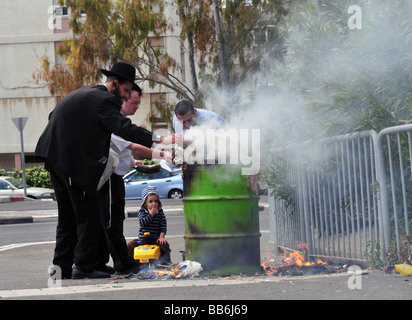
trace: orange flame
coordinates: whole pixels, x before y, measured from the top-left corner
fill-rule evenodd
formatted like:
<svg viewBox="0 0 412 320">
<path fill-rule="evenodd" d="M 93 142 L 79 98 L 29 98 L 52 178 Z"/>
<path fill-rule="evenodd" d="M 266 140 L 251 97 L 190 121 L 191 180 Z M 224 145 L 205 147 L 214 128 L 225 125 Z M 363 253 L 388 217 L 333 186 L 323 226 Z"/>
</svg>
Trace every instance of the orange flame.
<svg viewBox="0 0 412 320">
<path fill-rule="evenodd" d="M 304 253 L 304 251 L 308 249 L 308 245 L 302 242 L 296 242 L 296 250 L 289 253 L 288 257 L 284 249 L 282 262 L 288 265 L 294 265 L 298 267 L 306 266 L 310 266 L 322 264 L 326 264 L 328 263 L 323 261 L 318 258 L 316 262 L 315 261 L 305 262 Z M 277 273 L 276 267 L 275 267 L 268 262 L 264 262 L 261 266 L 262 266 L 264 272 L 268 275 L 272 275 Z M 301 250 L 301 252 L 297 250 Z"/>
<path fill-rule="evenodd" d="M 177 276 L 179 272 L 179 268 L 175 267 L 177 268 L 172 268 L 172 269 L 168 271 L 160 270 L 155 270 L 155 272 L 154 272 L 156 276 L 171 276 L 175 277 Z"/>
<path fill-rule="evenodd" d="M 273 275 L 277 273 L 277 271 L 275 267 L 270 264 L 270 262 L 269 258 L 265 258 L 267 259 L 267 261 L 262 263 L 261 265 L 263 269 L 264 272 L 268 275 Z"/>
<path fill-rule="evenodd" d="M 305 258 L 304 259 L 304 254 L 298 251 L 297 250 L 299 250 L 304 251 L 308 249 L 308 245 L 305 243 L 298 241 L 296 243 L 295 249 L 296 248 L 296 251 L 291 252 L 288 258 L 284 258 L 283 260 L 286 264 L 290 265 L 294 264 L 300 267 L 303 266 L 310 266 L 318 264 L 327 264 L 327 262 L 323 262 L 323 261 L 319 259 L 315 262 L 314 261 L 308 262 L 304 262 Z M 285 252 L 284 255 L 286 256 Z"/>
</svg>

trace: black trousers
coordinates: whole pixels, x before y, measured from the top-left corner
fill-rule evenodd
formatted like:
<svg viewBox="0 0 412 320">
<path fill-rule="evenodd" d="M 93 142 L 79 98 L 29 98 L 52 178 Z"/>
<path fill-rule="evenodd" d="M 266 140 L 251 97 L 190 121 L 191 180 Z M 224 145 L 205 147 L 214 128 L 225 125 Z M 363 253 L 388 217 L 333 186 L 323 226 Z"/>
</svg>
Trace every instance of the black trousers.
<svg viewBox="0 0 412 320">
<path fill-rule="evenodd" d="M 114 267 L 116 271 L 122 271 L 126 270 L 135 264 L 134 260 L 129 256 L 123 227 L 125 218 L 125 191 L 123 178 L 113 173 L 109 181 L 98 191 L 98 198 L 101 217 L 102 231 L 101 238 L 99 242 L 98 255 L 99 265 L 105 265 L 109 260 L 109 254 L 112 256 Z"/>
<path fill-rule="evenodd" d="M 73 263 L 79 267 L 83 272 L 92 272 L 97 264 L 97 252 L 99 231 L 101 227 L 99 219 L 99 209 L 96 196 L 88 195 L 82 190 L 71 183 L 70 177 L 52 163 L 46 163 L 46 168 L 50 173 L 57 200 L 58 208 L 58 223 L 56 233 L 56 244 L 54 253 L 53 264 L 60 266 L 64 275 L 70 276 L 71 270 Z"/>
</svg>

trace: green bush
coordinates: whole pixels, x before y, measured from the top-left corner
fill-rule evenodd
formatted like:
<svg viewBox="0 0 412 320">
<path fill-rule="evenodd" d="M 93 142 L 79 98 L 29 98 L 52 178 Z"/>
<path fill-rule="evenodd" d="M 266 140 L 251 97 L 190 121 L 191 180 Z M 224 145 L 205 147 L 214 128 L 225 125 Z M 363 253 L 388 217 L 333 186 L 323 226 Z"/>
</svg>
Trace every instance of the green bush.
<svg viewBox="0 0 412 320">
<path fill-rule="evenodd" d="M 39 167 L 30 167 L 26 168 L 26 181 L 27 185 L 34 187 L 41 187 L 54 189 L 51 183 L 50 173 L 42 166 Z M 7 171 L 0 167 L 0 176 L 11 176 L 23 181 L 23 174 L 22 170 L 13 169 L 13 171 Z M 148 159 L 142 159 L 143 163 L 146 165 L 150 165 L 158 162 L 159 161 Z"/>
<path fill-rule="evenodd" d="M 51 182 L 50 173 L 44 169 L 44 165 L 39 167 L 30 167 L 26 168 L 26 184 L 35 187 L 53 188 Z M 11 176 L 23 181 L 23 171 L 15 169 L 8 172 L 0 167 L 0 176 Z"/>
</svg>

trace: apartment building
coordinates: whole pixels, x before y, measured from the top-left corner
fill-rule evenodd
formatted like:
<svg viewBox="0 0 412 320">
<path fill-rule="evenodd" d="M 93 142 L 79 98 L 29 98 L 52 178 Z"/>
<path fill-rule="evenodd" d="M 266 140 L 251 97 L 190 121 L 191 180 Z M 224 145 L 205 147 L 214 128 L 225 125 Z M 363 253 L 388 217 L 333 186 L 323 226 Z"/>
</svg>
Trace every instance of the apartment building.
<svg viewBox="0 0 412 320">
<path fill-rule="evenodd" d="M 39 57 L 46 56 L 56 63 L 62 63 L 61 59 L 56 54 L 56 48 L 61 41 L 71 36 L 68 26 L 68 8 L 57 6 L 57 0 L 37 0 L 28 2 L 23 0 L 0 0 L 0 142 L 0 167 L 8 170 L 21 168 L 21 151 L 20 134 L 12 119 L 22 117 L 28 118 L 23 134 L 26 166 L 37 165 L 36 160 L 33 156 L 37 141 L 46 125 L 48 120 L 48 116 L 55 106 L 55 98 L 51 96 L 46 84 L 37 84 L 33 78 L 33 73 L 40 70 Z M 148 84 L 143 84 L 144 95 L 141 106 L 135 116 L 130 119 L 136 124 L 144 126 L 153 131 L 160 128 L 171 130 L 167 124 L 159 120 L 156 125 L 152 125 L 146 121 L 147 114 L 154 109 L 155 102 L 161 99 L 170 103 L 176 102 L 176 94 L 159 86 L 150 89 Z M 184 65 L 190 65 L 184 61 L 186 59 L 179 35 L 179 23 L 175 8 L 167 5 L 165 14 L 168 19 L 168 23 L 174 23 L 174 29 L 161 38 L 157 38 L 157 45 L 164 46 L 169 53 Z M 189 71 L 183 68 L 181 76 L 183 81 L 191 78 L 187 75 Z"/>
</svg>

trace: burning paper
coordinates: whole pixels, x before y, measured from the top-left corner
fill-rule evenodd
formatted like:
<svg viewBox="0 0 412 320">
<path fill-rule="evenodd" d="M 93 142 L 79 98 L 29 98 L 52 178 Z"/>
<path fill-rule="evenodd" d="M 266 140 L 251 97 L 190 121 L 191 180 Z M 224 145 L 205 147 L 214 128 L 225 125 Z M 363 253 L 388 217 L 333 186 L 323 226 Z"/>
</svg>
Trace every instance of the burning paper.
<svg viewBox="0 0 412 320">
<path fill-rule="evenodd" d="M 288 255 L 285 249 L 282 255 L 281 265 L 277 266 L 276 267 L 273 260 L 269 260 L 261 264 L 262 268 L 266 275 L 287 276 L 295 276 L 307 274 L 332 273 L 340 272 L 341 266 L 332 265 L 327 262 L 325 262 L 318 258 L 316 261 L 305 261 L 304 254 L 305 250 L 307 250 L 307 244 L 301 242 L 297 242 L 295 251 L 291 251 Z"/>
<path fill-rule="evenodd" d="M 176 276 L 176 278 L 182 278 L 199 276 L 200 272 L 204 271 L 200 263 L 193 261 L 187 260 L 178 264 L 178 272 Z"/>
<path fill-rule="evenodd" d="M 143 268 L 136 274 L 131 275 L 130 278 L 136 278 L 142 280 L 175 279 L 190 278 L 199 276 L 203 269 L 200 263 L 193 261 L 188 260 L 181 262 L 176 266 L 169 269 L 163 269 L 165 270 L 152 268 L 147 267 Z"/>
</svg>

